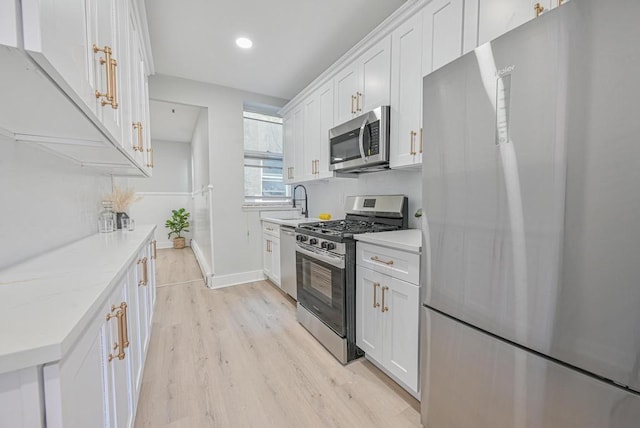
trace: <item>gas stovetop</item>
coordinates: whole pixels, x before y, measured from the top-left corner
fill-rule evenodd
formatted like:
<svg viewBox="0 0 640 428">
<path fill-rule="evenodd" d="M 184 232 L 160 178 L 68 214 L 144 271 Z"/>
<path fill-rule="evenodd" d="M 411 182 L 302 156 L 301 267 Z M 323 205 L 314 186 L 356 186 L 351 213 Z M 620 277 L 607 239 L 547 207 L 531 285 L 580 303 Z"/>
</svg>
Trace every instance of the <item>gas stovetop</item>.
<svg viewBox="0 0 640 428">
<path fill-rule="evenodd" d="M 343 220 L 338 220 L 319 222 L 307 223 L 299 224 L 297 231 L 300 233 L 308 233 L 312 235 L 323 237 L 350 238 L 355 234 L 386 231 L 399 229 L 398 226 L 369 221 L 345 219 Z"/>
</svg>

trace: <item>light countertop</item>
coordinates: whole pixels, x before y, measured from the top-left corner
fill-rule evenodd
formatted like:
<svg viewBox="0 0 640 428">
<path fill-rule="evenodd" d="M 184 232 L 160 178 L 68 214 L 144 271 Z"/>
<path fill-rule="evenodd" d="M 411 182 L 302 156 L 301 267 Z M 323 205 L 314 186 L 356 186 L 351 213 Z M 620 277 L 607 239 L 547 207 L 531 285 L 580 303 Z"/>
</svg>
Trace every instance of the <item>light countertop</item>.
<svg viewBox="0 0 640 428">
<path fill-rule="evenodd" d="M 358 234 L 353 236 L 356 240 L 369 243 L 420 254 L 422 242 L 422 234 L 420 229 L 406 229 L 404 230 Z"/>
<path fill-rule="evenodd" d="M 300 224 L 305 223 L 316 222 L 323 221 L 317 218 L 293 218 L 285 219 L 265 217 L 261 219 L 264 222 L 268 222 L 277 224 L 285 226 L 296 227 Z"/>
<path fill-rule="evenodd" d="M 7 269 L 0 271 L 0 301 L 4 303 L 0 315 L 0 374 L 59 360 L 70 350 L 106 299 L 115 288 L 119 279 L 126 271 L 155 230 L 156 226 L 137 226 L 135 231 L 93 235 Z"/>
</svg>

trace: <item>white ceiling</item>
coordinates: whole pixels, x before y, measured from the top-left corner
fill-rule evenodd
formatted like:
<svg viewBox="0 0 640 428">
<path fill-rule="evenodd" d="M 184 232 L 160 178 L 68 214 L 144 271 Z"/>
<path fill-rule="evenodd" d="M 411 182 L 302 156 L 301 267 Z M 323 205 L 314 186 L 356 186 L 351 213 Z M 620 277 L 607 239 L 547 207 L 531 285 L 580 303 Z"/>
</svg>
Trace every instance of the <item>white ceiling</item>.
<svg viewBox="0 0 640 428">
<path fill-rule="evenodd" d="M 257 0 L 146 0 L 146 9 L 155 68 L 157 73 L 217 84 L 286 99 L 291 99 L 402 4 L 407 0 L 282 0 L 265 1 Z M 241 36 L 249 37 L 254 43 L 250 50 L 242 50 L 235 45 L 235 39 Z"/>
<path fill-rule="evenodd" d="M 176 142 L 191 142 L 195 127 L 201 108 L 195 106 L 164 102 L 155 100 L 150 100 L 150 106 L 151 136 L 152 140 L 158 140 Z"/>
</svg>

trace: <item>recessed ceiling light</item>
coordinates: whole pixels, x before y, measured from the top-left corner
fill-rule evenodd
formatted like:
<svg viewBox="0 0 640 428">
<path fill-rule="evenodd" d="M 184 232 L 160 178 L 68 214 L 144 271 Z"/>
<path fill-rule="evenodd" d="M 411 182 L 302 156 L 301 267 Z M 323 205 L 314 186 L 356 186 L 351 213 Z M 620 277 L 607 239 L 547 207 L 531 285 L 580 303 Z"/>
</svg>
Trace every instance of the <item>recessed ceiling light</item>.
<svg viewBox="0 0 640 428">
<path fill-rule="evenodd" d="M 239 37 L 241 38 L 236 39 L 236 43 L 240 48 L 247 49 L 251 48 L 253 43 L 252 42 L 250 39 L 243 37 Z"/>
</svg>

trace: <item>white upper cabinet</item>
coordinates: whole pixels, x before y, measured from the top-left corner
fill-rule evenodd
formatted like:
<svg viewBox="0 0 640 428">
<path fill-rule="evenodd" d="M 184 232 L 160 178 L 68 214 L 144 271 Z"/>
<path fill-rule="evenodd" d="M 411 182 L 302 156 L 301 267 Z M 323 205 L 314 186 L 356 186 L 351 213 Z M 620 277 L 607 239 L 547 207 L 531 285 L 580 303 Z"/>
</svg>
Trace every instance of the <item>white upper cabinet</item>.
<svg viewBox="0 0 640 428">
<path fill-rule="evenodd" d="M 416 14 L 395 30 L 392 34 L 392 63 L 391 86 L 391 128 L 390 151 L 390 167 L 395 168 L 419 164 L 420 158 L 417 154 L 417 140 L 421 126 L 422 96 L 422 38 L 423 24 L 421 14 Z"/>
<path fill-rule="evenodd" d="M 31 56 L 66 92 L 76 96 L 75 101 L 81 100 L 92 113 L 97 113 L 96 90 L 98 90 L 95 73 L 96 56 L 92 49 L 93 44 L 98 42 L 95 19 L 91 19 L 97 12 L 97 2 L 82 0 L 56 1 L 52 0 L 22 0 L 22 12 L 24 39 L 24 48 Z"/>
<path fill-rule="evenodd" d="M 423 149 L 422 136 L 422 82 L 423 76 L 459 57 L 462 52 L 463 14 L 463 0 L 434 0 L 425 6 L 421 12 L 414 15 L 392 32 L 391 137 L 390 168 L 421 166 Z"/>
<path fill-rule="evenodd" d="M 15 0 L 6 0 L 1 2 L 0 3 L 0 45 L 15 47 L 18 47 L 18 36 L 17 13 L 17 6 Z"/>
<path fill-rule="evenodd" d="M 335 123 L 339 124 L 381 105 L 389 105 L 390 89 L 391 47 L 391 37 L 386 37 L 370 48 L 353 62 L 337 74 L 334 79 L 335 85 Z"/>
<path fill-rule="evenodd" d="M 5 0 L 0 8 L 0 43 L 14 48 L 0 51 L 0 91 L 13 101 L 8 107 L 0 107 L 0 126 L 7 135 L 17 140 L 41 146 L 85 167 L 94 168 L 116 175 L 150 175 L 148 164 L 152 164 L 152 153 L 136 156 L 131 139 L 132 108 L 137 102 L 148 118 L 148 98 L 146 83 L 149 67 L 142 67 L 143 89 L 134 94 L 132 83 L 132 51 L 137 48 L 138 60 L 144 61 L 145 55 L 140 56 L 140 36 L 135 47 L 131 42 L 131 34 L 135 29 L 138 19 L 130 19 L 130 0 L 25 0 L 21 1 Z M 18 40 L 22 35 L 25 43 L 20 48 L 10 39 L 16 28 L 23 33 L 16 32 Z M 21 3 L 21 15 L 10 10 Z M 21 16 L 22 22 L 17 26 L 16 16 Z"/>
<path fill-rule="evenodd" d="M 326 178 L 334 175 L 329 170 L 329 131 L 334 125 L 334 87 L 332 82 L 328 82 L 318 90 L 319 110 L 319 116 L 320 128 L 318 155 L 316 166 L 316 178 Z"/>
<path fill-rule="evenodd" d="M 285 184 L 291 184 L 293 181 L 293 172 L 295 161 L 295 151 L 296 149 L 294 137 L 294 117 L 293 112 L 283 117 L 283 145 L 284 143 L 283 152 L 283 179 Z"/>
<path fill-rule="evenodd" d="M 425 7 L 422 14 L 423 20 L 423 45 L 422 68 L 423 76 L 454 60 L 462 55 L 462 38 L 464 30 L 463 9 L 464 4 L 463 0 L 434 0 Z"/>
<path fill-rule="evenodd" d="M 464 53 L 471 51 L 478 46 L 496 38 L 514 28 L 536 17 L 539 13 L 543 13 L 557 5 L 557 0 L 473 0 L 465 2 L 465 13 Z"/>
<path fill-rule="evenodd" d="M 303 150 L 304 158 L 302 162 L 303 169 L 301 179 L 304 180 L 311 180 L 315 178 L 316 172 L 316 165 L 319 158 L 320 150 L 320 100 L 315 92 L 312 96 L 305 100 L 304 105 L 304 146 Z"/>
</svg>

